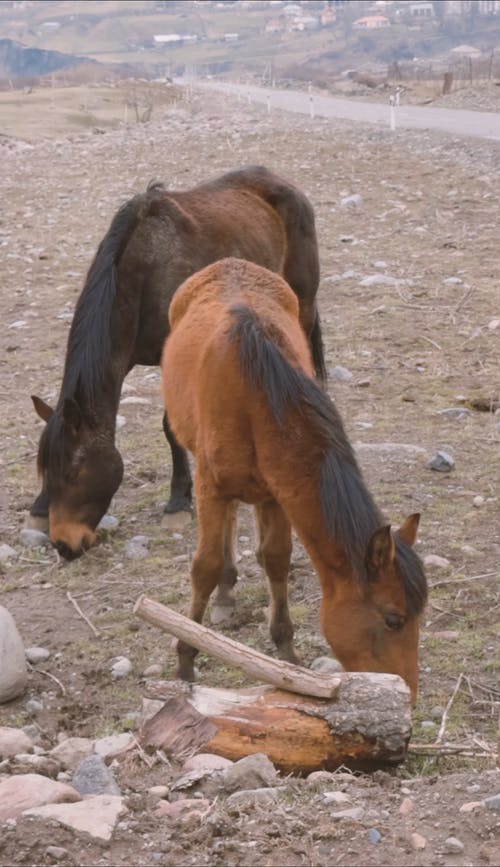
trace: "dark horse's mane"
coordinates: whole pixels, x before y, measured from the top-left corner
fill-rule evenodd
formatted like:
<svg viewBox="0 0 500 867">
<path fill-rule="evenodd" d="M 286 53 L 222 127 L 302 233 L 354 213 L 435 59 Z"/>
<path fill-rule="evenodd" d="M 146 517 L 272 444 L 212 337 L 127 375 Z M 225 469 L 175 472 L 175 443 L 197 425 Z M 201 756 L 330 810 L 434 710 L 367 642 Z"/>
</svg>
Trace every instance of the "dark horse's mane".
<svg viewBox="0 0 500 867">
<path fill-rule="evenodd" d="M 149 183 L 146 193 L 137 195 L 122 205 L 115 215 L 107 232 L 100 244 L 88 272 L 84 286 L 77 303 L 68 339 L 67 352 L 61 397 L 73 397 L 78 393 L 89 407 L 93 407 L 96 391 L 109 362 L 110 354 L 110 319 L 116 292 L 116 270 L 122 254 L 138 221 L 145 215 L 152 200 L 165 190 L 161 183 Z"/>
<path fill-rule="evenodd" d="M 243 374 L 255 389 L 262 389 L 266 395 L 270 409 L 277 423 L 283 426 L 287 409 L 299 409 L 318 433 L 324 452 L 319 475 L 319 497 L 324 520 L 330 534 L 344 549 L 353 567 L 356 578 L 363 584 L 369 580 L 365 562 L 366 546 L 373 532 L 385 522 L 365 484 L 340 416 L 333 402 L 314 380 L 290 364 L 272 337 L 272 331 L 266 323 L 265 330 L 253 311 L 244 305 L 235 305 L 230 309 L 233 323 L 229 333 L 230 340 L 239 343 L 239 362 Z M 404 587 L 408 610 L 411 615 L 420 613 L 426 601 L 426 581 L 420 561 L 414 550 L 395 533 L 396 562 Z"/>
<path fill-rule="evenodd" d="M 124 250 L 137 223 L 147 212 L 152 202 L 165 191 L 161 183 L 151 182 L 144 194 L 139 194 L 121 206 L 115 215 L 106 234 L 100 244 L 87 274 L 84 286 L 77 303 L 68 338 L 64 373 L 59 401 L 59 411 L 67 398 L 77 399 L 81 407 L 85 408 L 88 424 L 92 423 L 96 395 L 109 362 L 111 349 L 110 320 L 116 292 L 116 269 Z M 63 464 L 64 444 L 64 423 L 61 410 L 52 415 L 44 429 L 39 445 L 38 460 L 39 472 L 52 466 L 57 473 Z"/>
</svg>

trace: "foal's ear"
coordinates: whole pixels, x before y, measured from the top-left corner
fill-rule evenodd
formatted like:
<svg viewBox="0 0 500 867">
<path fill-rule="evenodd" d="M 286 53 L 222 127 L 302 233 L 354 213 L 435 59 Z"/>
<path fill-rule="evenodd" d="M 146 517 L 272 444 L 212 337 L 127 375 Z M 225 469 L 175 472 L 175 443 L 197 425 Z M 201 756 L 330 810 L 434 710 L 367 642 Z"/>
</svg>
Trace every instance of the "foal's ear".
<svg viewBox="0 0 500 867">
<path fill-rule="evenodd" d="M 401 525 L 397 532 L 399 537 L 409 546 L 413 546 L 416 542 L 417 534 L 420 518 L 420 513 L 414 513 L 406 518 Z"/>
<path fill-rule="evenodd" d="M 82 414 L 78 404 L 73 398 L 65 398 L 63 405 L 63 417 L 65 428 L 68 429 L 70 433 L 76 434 L 80 427 L 82 420 Z"/>
<path fill-rule="evenodd" d="M 34 395 L 31 396 L 31 397 L 35 410 L 37 414 L 43 421 L 48 422 L 49 418 L 53 415 L 54 410 L 46 403 L 40 398 Z"/>
<path fill-rule="evenodd" d="M 366 558 L 367 564 L 374 572 L 378 573 L 383 569 L 388 567 L 395 557 L 395 546 L 391 531 L 390 524 L 377 529 L 372 535 L 367 546 Z"/>
</svg>

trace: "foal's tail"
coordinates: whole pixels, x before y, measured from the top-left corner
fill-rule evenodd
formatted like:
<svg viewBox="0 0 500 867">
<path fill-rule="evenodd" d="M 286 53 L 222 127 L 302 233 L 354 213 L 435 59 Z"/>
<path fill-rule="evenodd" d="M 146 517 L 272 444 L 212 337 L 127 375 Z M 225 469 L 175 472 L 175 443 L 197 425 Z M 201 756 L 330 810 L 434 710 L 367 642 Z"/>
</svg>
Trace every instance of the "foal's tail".
<svg viewBox="0 0 500 867">
<path fill-rule="evenodd" d="M 159 184 L 151 184 L 145 193 L 136 196 L 125 203 L 114 216 L 107 232 L 101 241 L 86 277 L 85 283 L 77 303 L 68 340 L 67 359 L 65 369 L 65 386 L 69 393 L 75 393 L 79 385 L 91 401 L 96 386 L 109 361 L 110 351 L 110 322 L 112 309 L 117 290 L 117 266 L 138 223 L 148 215 L 153 205 L 163 194 L 163 187 Z"/>
</svg>

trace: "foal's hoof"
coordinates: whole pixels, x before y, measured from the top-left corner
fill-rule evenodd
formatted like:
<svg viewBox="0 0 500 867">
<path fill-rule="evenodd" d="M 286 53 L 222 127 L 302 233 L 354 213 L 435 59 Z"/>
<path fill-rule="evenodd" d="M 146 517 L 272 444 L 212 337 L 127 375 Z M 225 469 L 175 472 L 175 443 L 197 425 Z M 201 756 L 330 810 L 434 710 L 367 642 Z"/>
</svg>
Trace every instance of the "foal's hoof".
<svg viewBox="0 0 500 867">
<path fill-rule="evenodd" d="M 36 530 L 41 532 L 48 533 L 49 529 L 49 520 L 48 515 L 44 516 L 38 515 L 33 515 L 29 513 L 26 519 L 25 524 L 25 529 Z"/>
<path fill-rule="evenodd" d="M 215 627 L 227 623 L 231 620 L 234 610 L 234 605 L 223 605 L 213 604 L 210 611 L 210 619 L 211 625 Z"/>
<path fill-rule="evenodd" d="M 181 530 L 190 525 L 192 522 L 193 517 L 191 511 L 180 511 L 173 513 L 165 513 L 162 518 L 160 527 L 172 530 Z"/>
</svg>

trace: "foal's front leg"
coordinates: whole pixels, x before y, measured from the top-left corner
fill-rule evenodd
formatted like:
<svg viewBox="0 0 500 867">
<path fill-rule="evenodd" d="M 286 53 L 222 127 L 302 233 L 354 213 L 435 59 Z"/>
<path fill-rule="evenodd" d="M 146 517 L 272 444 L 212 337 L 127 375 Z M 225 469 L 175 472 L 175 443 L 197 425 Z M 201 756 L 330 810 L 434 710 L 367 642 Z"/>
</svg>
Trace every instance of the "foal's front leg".
<svg viewBox="0 0 500 867">
<path fill-rule="evenodd" d="M 197 623 L 201 623 L 211 594 L 219 582 L 223 582 L 224 568 L 224 544 L 228 511 L 232 504 L 226 500 L 222 500 L 214 494 L 208 496 L 205 485 L 197 485 L 198 546 L 192 562 L 191 575 L 192 584 L 189 617 Z M 185 642 L 179 641 L 177 645 L 178 663 L 176 676 L 186 681 L 194 681 L 194 660 L 198 651 Z"/>
<path fill-rule="evenodd" d="M 299 663 L 293 644 L 293 626 L 289 612 L 287 587 L 292 548 L 291 526 L 282 509 L 276 501 L 268 500 L 255 507 L 260 541 L 257 553 L 257 559 L 267 575 L 271 597 L 270 602 L 270 634 L 277 647 L 279 657 L 293 663 Z"/>
</svg>

